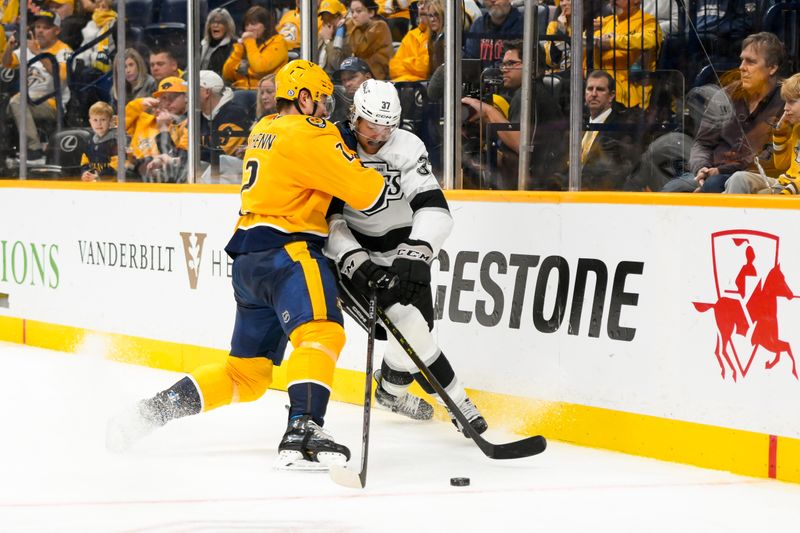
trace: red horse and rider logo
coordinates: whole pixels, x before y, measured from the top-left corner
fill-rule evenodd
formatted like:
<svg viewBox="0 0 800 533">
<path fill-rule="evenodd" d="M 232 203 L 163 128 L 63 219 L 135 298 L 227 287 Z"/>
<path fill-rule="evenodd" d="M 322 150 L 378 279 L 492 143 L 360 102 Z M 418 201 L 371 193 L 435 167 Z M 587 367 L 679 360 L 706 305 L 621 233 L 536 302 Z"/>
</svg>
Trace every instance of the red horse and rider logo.
<svg viewBox="0 0 800 533">
<path fill-rule="evenodd" d="M 717 296 L 716 303 L 692 302 L 697 311 L 704 312 L 713 309 L 717 330 L 715 353 L 721 369 L 722 379 L 726 374 L 726 365 L 730 369 L 733 380 L 737 381 L 737 368 L 741 377 L 746 376 L 760 347 L 775 356 L 767 361 L 765 367 L 771 370 L 779 361 L 782 353 L 786 353 L 791 360 L 793 377 L 798 378 L 795 361 L 790 344 L 779 338 L 778 321 L 778 298 L 793 299 L 795 295 L 787 284 L 778 260 L 779 236 L 751 230 L 727 230 L 711 234 L 713 270 Z M 752 350 L 744 366 L 739 354 L 748 352 L 747 339 Z"/>
</svg>

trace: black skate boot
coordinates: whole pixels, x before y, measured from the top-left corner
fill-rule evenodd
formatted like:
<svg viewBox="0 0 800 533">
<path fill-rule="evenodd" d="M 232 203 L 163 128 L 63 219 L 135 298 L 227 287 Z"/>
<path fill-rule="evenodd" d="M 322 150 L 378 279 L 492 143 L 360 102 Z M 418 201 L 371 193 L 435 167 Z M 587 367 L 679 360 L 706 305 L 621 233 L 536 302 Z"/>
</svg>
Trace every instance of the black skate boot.
<svg viewBox="0 0 800 533">
<path fill-rule="evenodd" d="M 378 405 L 385 408 L 415 420 L 430 420 L 433 416 L 433 408 L 430 403 L 419 397 L 413 395 L 407 392 L 400 396 L 396 396 L 389 393 L 383 386 L 381 369 L 374 372 L 374 378 L 378 384 L 375 393 L 375 397 Z"/>
<path fill-rule="evenodd" d="M 488 424 L 471 400 L 467 396 L 458 406 L 469 422 L 470 426 L 480 435 L 488 429 Z M 448 408 L 448 413 L 451 417 L 451 421 L 455 426 L 459 432 L 463 433 L 465 437 L 470 438 L 463 430 L 463 427 L 455 417 L 453 417 L 452 413 Z"/>
<path fill-rule="evenodd" d="M 200 397 L 192 379 L 184 378 L 168 389 L 157 393 L 154 397 L 140 401 L 135 405 L 109 420 L 107 425 L 106 446 L 109 451 L 122 452 L 130 448 L 133 444 L 170 420 L 199 413 L 201 409 Z"/>
<path fill-rule="evenodd" d="M 286 431 L 278 447 L 278 458 L 274 465 L 276 469 L 287 470 L 328 471 L 331 465 L 344 465 L 350 458 L 350 451 L 346 446 L 336 443 L 331 436 L 312 420 L 311 416 L 305 415 L 290 421 Z"/>
</svg>

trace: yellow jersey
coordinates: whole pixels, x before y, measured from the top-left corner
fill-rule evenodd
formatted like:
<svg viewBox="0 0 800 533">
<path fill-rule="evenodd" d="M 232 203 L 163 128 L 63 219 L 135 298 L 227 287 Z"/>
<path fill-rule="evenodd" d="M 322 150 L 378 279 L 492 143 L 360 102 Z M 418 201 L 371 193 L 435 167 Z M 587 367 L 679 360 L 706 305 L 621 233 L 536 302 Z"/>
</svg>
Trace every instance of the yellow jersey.
<svg viewBox="0 0 800 533">
<path fill-rule="evenodd" d="M 385 179 L 376 170 L 363 166 L 355 153 L 348 148 L 335 125 L 323 119 L 302 115 L 285 115 L 275 114 L 263 118 L 252 129 L 244 156 L 240 215 L 234 235 L 225 250 L 232 256 L 282 246 L 290 241 L 305 240 L 323 243 L 328 234 L 326 214 L 334 196 L 368 215 L 387 207 Z"/>
</svg>

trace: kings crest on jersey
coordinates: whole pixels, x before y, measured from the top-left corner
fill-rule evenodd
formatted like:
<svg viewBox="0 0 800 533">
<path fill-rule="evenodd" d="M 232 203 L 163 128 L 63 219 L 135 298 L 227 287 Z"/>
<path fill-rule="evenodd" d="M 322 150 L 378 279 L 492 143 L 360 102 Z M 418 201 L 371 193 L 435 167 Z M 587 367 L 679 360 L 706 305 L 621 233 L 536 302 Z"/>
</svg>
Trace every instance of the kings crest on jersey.
<svg viewBox="0 0 800 533">
<path fill-rule="evenodd" d="M 327 121 L 302 115 L 270 115 L 258 122 L 250 134 L 244 158 L 240 216 L 233 236 L 225 249 L 233 257 L 239 254 L 275 248 L 292 241 L 305 240 L 322 244 L 329 231 L 326 216 L 333 196 L 340 198 L 357 208 L 369 213 L 385 208 L 387 187 L 374 170 L 363 167 L 353 151 L 347 148 L 337 128 Z"/>
<path fill-rule="evenodd" d="M 410 238 L 423 240 L 432 244 L 435 251 L 435 242 L 443 241 L 451 225 L 441 223 L 443 217 L 450 219 L 449 209 L 443 193 L 431 170 L 427 152 L 423 143 L 415 134 L 402 129 L 397 129 L 376 154 L 370 155 L 360 149 L 355 136 L 348 126 L 339 124 L 342 135 L 351 149 L 355 149 L 364 166 L 373 168 L 383 175 L 387 186 L 387 203 L 384 208 L 366 212 L 359 212 L 351 206 L 339 202 L 331 206 L 331 221 L 343 216 L 351 232 L 360 245 L 370 251 L 371 258 L 378 264 L 389 265 L 393 261 L 398 246 Z M 446 232 L 444 236 L 438 235 L 443 228 Z M 332 213 L 337 208 L 339 213 Z"/>
</svg>

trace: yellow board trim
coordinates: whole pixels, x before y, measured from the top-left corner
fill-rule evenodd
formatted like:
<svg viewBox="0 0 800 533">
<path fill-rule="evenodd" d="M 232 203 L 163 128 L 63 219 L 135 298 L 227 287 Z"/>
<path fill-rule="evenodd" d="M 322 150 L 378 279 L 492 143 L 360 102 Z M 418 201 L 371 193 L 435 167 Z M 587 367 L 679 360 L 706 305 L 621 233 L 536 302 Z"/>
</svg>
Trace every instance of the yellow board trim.
<svg viewBox="0 0 800 533">
<path fill-rule="evenodd" d="M 613 192 L 587 191 L 569 192 L 547 191 L 491 191 L 469 190 L 446 190 L 445 194 L 448 200 L 456 201 L 516 203 L 582 204 L 645 205 L 698 206 L 732 208 L 798 209 L 800 197 L 789 195 L 740 195 L 638 192 Z M 197 194 L 241 194 L 239 185 L 211 184 L 168 184 L 27 180 L 0 180 L 0 188 L 70 190 Z"/>
<path fill-rule="evenodd" d="M 730 471 L 736 474 L 765 478 L 770 476 L 770 435 L 740 430 L 561 402 L 542 401 L 483 391 L 470 390 L 469 394 L 493 427 L 502 428 L 525 435 L 542 434 L 550 439 L 713 469 Z M 108 359 L 186 373 L 211 362 L 224 362 L 228 352 L 222 350 L 84 329 L 10 317 L 0 317 L 0 340 L 73 353 L 87 353 L 101 355 Z M 775 478 L 800 484 L 800 439 L 777 436 L 774 450 Z M 364 372 L 336 368 L 331 399 L 356 404 L 363 403 Z M 287 390 L 286 365 L 275 367 L 272 389 Z M 436 417 L 444 421 L 448 418 L 443 409 L 436 405 Z M 415 382 L 411 392 L 426 396 Z"/>
<path fill-rule="evenodd" d="M 295 241 L 284 246 L 291 259 L 296 262 L 300 263 L 304 273 L 306 284 L 310 298 L 314 320 L 327 320 L 327 307 L 324 290 L 318 263 L 310 255 L 306 241 Z"/>
</svg>

